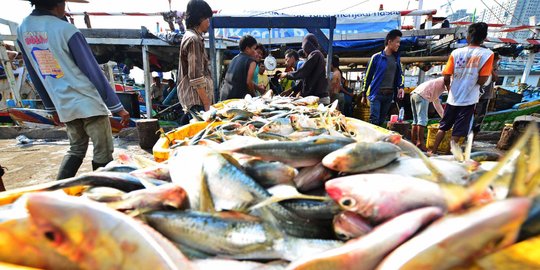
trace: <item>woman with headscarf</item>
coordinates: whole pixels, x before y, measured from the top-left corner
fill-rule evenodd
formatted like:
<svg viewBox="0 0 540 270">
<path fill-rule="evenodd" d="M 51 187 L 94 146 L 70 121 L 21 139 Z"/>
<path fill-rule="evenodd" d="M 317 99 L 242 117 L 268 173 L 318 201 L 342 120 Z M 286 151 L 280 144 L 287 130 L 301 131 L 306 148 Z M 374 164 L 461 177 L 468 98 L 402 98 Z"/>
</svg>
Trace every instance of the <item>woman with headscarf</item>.
<svg viewBox="0 0 540 270">
<path fill-rule="evenodd" d="M 319 44 L 315 36 L 310 33 L 305 36 L 302 43 L 302 48 L 305 54 L 308 55 L 304 65 L 296 71 L 282 73 L 280 78 L 286 78 L 294 80 L 302 79 L 304 82 L 300 95 L 304 97 L 307 96 L 317 96 L 321 99 L 318 102 L 326 105 L 330 103 L 328 87 L 328 82 L 326 76 L 326 62 L 323 54 L 319 49 Z"/>
</svg>

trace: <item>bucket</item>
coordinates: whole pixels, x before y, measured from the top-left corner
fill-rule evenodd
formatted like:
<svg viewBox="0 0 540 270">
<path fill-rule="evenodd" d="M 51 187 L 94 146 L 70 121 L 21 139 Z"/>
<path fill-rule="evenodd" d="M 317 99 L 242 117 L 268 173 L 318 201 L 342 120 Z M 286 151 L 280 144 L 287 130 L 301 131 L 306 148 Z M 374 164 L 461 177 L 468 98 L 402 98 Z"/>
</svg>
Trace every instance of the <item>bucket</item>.
<svg viewBox="0 0 540 270">
<path fill-rule="evenodd" d="M 357 99 L 357 105 L 354 107 L 353 112 L 353 117 L 357 119 L 359 119 L 366 122 L 369 122 L 370 116 L 370 109 L 369 100 L 366 105 L 362 104 L 360 101 L 360 99 Z"/>
<path fill-rule="evenodd" d="M 450 152 L 450 142 L 451 140 L 452 128 L 445 133 L 445 135 L 438 148 L 437 153 L 442 154 L 449 154 Z M 428 126 L 428 132 L 426 145 L 429 150 L 433 145 L 434 145 L 436 137 L 436 135 L 439 129 L 439 124 L 433 124 Z M 464 138 L 460 138 L 460 143 L 464 142 Z"/>
</svg>

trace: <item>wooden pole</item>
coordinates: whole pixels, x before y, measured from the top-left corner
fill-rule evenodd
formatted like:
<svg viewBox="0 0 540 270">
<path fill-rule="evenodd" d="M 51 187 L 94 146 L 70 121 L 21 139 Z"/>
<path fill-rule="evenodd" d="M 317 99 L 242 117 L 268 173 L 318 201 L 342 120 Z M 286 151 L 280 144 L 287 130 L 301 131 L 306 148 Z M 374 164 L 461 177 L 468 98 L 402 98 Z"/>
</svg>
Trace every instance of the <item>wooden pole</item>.
<svg viewBox="0 0 540 270">
<path fill-rule="evenodd" d="M 147 114 L 147 119 L 153 118 L 152 117 L 151 113 L 152 111 L 151 90 L 152 77 L 151 74 L 149 59 L 148 49 L 148 45 L 144 45 L 142 49 L 143 50 L 142 55 L 143 53 L 143 64 L 145 83 L 145 98 Z"/>
</svg>

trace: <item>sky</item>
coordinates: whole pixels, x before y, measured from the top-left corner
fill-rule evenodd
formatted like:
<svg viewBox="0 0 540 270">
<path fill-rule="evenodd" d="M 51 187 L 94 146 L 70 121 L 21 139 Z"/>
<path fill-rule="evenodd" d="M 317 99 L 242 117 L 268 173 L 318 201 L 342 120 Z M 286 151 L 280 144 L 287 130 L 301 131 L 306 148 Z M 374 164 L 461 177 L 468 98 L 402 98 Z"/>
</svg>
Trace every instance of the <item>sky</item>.
<svg viewBox="0 0 540 270">
<path fill-rule="evenodd" d="M 252 0 L 206 0 L 213 10 L 219 10 L 225 14 L 241 15 L 242 13 L 256 11 L 275 11 L 292 14 L 316 14 L 361 13 L 377 11 L 382 3 L 384 10 L 395 11 L 418 9 L 418 0 L 289 0 L 272 0 L 268 1 Z M 90 3 L 83 4 L 79 3 L 67 3 L 67 11 L 78 12 L 161 12 L 172 10 L 184 11 L 189 0 L 171 0 L 171 7 L 169 7 L 169 0 L 89 0 Z M 156 31 L 156 21 L 165 29 L 166 24 L 161 17 L 106 16 L 91 16 L 92 28 L 140 29 L 142 25 L 154 32 Z M 471 13 L 476 9 L 481 11 L 484 7 L 481 0 L 423 0 L 423 9 L 437 9 L 437 16 L 443 16 L 451 14 L 453 10 L 466 9 Z M 1 0 L 0 18 L 19 23 L 33 10 L 28 1 L 20 0 Z M 138 83 L 142 83 L 143 77 L 143 71 L 137 68 L 132 71 L 132 75 Z M 80 28 L 86 28 L 82 16 L 75 16 L 75 25 Z M 0 34 L 9 34 L 9 28 L 0 24 Z M 413 25 L 412 17 L 406 17 L 403 25 Z M 497 0 L 483 0 L 488 6 L 493 6 Z M 451 1 L 452 10 L 443 5 Z"/>
<path fill-rule="evenodd" d="M 392 11 L 418 9 L 418 0 L 360 0 L 273 0 L 269 1 L 247 0 L 206 0 L 214 10 L 220 10 L 225 13 L 240 14 L 246 11 L 276 11 L 293 14 L 325 14 L 369 12 L 378 10 L 381 3 L 385 10 Z M 74 3 L 68 3 L 67 10 L 74 12 L 161 12 L 169 10 L 169 0 L 90 0 L 88 4 Z M 91 17 L 92 28 L 126 28 L 139 29 L 143 26 L 155 31 L 157 21 L 164 27 L 165 23 L 161 17 Z M 446 7 L 440 7 L 446 3 L 451 2 L 453 10 L 466 9 L 471 13 L 475 8 L 481 11 L 484 7 L 481 0 L 423 0 L 423 9 L 437 9 L 437 16 L 450 15 L 451 11 L 446 12 Z M 0 18 L 20 23 L 32 10 L 29 2 L 21 0 L 2 0 L 2 9 L 0 9 Z M 171 10 L 184 10 L 189 0 L 171 0 Z M 86 28 L 82 16 L 76 16 L 75 25 L 80 28 Z M 482 0 L 489 6 L 495 5 L 495 0 Z M 409 16 L 403 24 L 412 26 L 412 20 Z M 8 31 L 6 27 L 0 27 L 0 33 L 4 34 Z M 286 7 L 297 6 L 290 8 Z"/>
</svg>

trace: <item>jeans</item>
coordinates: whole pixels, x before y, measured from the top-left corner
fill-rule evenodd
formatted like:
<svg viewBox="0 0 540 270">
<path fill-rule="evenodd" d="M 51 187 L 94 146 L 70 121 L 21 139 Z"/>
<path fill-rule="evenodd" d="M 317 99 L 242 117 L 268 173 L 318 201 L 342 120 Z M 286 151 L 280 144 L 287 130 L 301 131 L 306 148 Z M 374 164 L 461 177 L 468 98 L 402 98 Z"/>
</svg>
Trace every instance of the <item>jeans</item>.
<svg viewBox="0 0 540 270">
<path fill-rule="evenodd" d="M 352 117 L 353 111 L 353 97 L 352 97 L 348 95 L 344 95 L 344 110 L 343 114 L 348 117 Z"/>
<path fill-rule="evenodd" d="M 382 126 L 387 117 L 390 107 L 393 102 L 393 94 L 385 95 L 378 93 L 374 98 L 374 99 L 370 101 L 370 123 L 375 125 Z"/>
<path fill-rule="evenodd" d="M 428 120 L 428 113 L 429 101 L 425 99 L 421 96 L 418 94 L 413 92 L 410 97 L 412 113 L 413 117 L 413 125 L 427 126 Z"/>
</svg>

